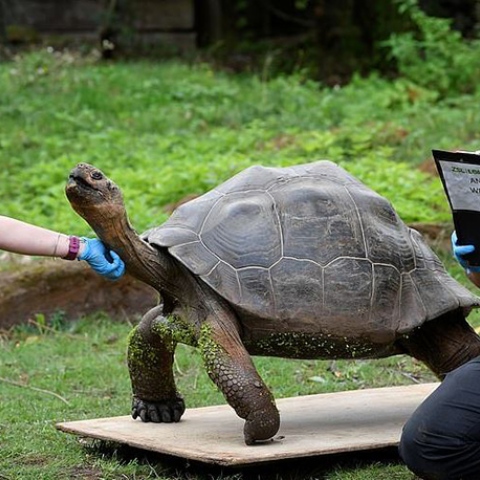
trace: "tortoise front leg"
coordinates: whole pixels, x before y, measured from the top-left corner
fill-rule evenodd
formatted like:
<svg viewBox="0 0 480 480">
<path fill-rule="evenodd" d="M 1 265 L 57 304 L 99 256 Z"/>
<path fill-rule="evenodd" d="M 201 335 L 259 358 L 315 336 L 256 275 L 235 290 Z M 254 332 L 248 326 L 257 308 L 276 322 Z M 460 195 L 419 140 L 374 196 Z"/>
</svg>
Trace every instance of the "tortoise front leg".
<svg viewBox="0 0 480 480">
<path fill-rule="evenodd" d="M 152 309 L 144 316 L 139 324 L 132 332 L 129 339 L 128 352 L 128 365 L 133 392 L 132 415 L 134 419 L 139 417 L 145 422 L 178 422 L 185 411 L 185 403 L 176 388 L 173 372 L 174 351 L 176 346 L 167 320 L 162 314 L 163 306 L 159 306 Z"/>
<path fill-rule="evenodd" d="M 251 445 L 258 441 L 266 440 L 274 436 L 279 428 L 280 420 L 273 396 L 257 372 L 240 338 L 238 330 L 235 326 L 236 322 L 217 314 L 209 316 L 201 328 L 198 344 L 201 353 L 209 376 L 222 392 L 227 401 L 236 412 L 239 417 L 245 419 L 244 432 L 245 444 Z"/>
</svg>

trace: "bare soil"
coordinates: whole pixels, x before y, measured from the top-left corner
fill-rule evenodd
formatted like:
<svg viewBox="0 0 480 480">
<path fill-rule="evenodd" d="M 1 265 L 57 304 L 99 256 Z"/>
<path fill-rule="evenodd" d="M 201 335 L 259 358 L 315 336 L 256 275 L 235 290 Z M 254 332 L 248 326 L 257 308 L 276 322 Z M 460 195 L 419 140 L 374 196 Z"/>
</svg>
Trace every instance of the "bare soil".
<svg viewBox="0 0 480 480">
<path fill-rule="evenodd" d="M 128 318 L 140 315 L 158 303 L 158 295 L 155 290 L 127 275 L 117 281 L 109 281 L 98 275 L 83 262 L 73 262 L 51 259 L 27 261 L 4 257 L 1 262 L 3 269 L 0 273 L 0 329 L 7 329 L 15 325 L 27 322 L 42 313 L 47 319 L 61 311 L 69 319 L 73 320 L 89 313 L 103 311 L 115 318 Z"/>
</svg>

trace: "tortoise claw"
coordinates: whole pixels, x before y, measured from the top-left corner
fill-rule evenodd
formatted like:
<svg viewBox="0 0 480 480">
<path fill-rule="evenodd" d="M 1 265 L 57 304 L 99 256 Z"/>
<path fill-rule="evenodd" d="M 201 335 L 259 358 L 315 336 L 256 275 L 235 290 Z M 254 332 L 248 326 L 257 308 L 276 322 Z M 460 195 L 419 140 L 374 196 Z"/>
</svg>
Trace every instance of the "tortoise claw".
<svg viewBox="0 0 480 480">
<path fill-rule="evenodd" d="M 185 410 L 185 405 L 183 399 L 180 397 L 156 402 L 146 401 L 136 397 L 134 397 L 132 403 L 132 410 L 131 414 L 134 420 L 138 417 L 144 422 L 165 423 L 179 422 L 179 421 Z"/>
</svg>

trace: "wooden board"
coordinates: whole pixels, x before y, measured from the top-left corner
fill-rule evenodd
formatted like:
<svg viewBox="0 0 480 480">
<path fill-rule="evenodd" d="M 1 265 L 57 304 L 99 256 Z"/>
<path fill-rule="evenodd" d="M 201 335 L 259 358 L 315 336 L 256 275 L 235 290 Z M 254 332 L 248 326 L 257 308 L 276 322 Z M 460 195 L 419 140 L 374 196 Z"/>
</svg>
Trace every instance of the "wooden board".
<svg viewBox="0 0 480 480">
<path fill-rule="evenodd" d="M 273 461 L 396 446 L 400 437 L 402 426 L 417 406 L 437 387 L 438 383 L 393 387 L 340 392 L 278 399 L 277 403 L 281 416 L 281 428 L 276 437 L 271 441 L 252 446 L 246 446 L 243 441 L 243 422 L 228 405 L 188 409 L 178 424 L 160 424 L 144 423 L 126 416 L 68 422 L 56 424 L 58 429 L 68 433 L 126 444 L 133 447 L 217 465 L 232 466 L 244 466 Z"/>
</svg>

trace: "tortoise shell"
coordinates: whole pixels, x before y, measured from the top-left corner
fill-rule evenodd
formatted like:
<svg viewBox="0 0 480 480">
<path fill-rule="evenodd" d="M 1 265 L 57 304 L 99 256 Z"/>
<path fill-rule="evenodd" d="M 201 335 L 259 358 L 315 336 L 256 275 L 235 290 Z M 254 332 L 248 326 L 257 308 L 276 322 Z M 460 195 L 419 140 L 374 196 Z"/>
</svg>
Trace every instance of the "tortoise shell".
<svg viewBox="0 0 480 480">
<path fill-rule="evenodd" d="M 304 331 L 338 328 L 348 335 L 352 329 L 402 334 L 459 306 L 467 311 L 478 304 L 478 299 L 448 275 L 440 261 L 417 231 L 410 228 L 401 220 L 387 200 L 367 187 L 340 167 L 328 160 L 284 168 L 250 167 L 204 195 L 179 207 L 165 223 L 145 233 L 144 239 L 155 246 L 168 248 L 171 254 L 246 317 L 281 326 L 286 330 L 295 330 L 292 325 L 301 325 Z"/>
</svg>

